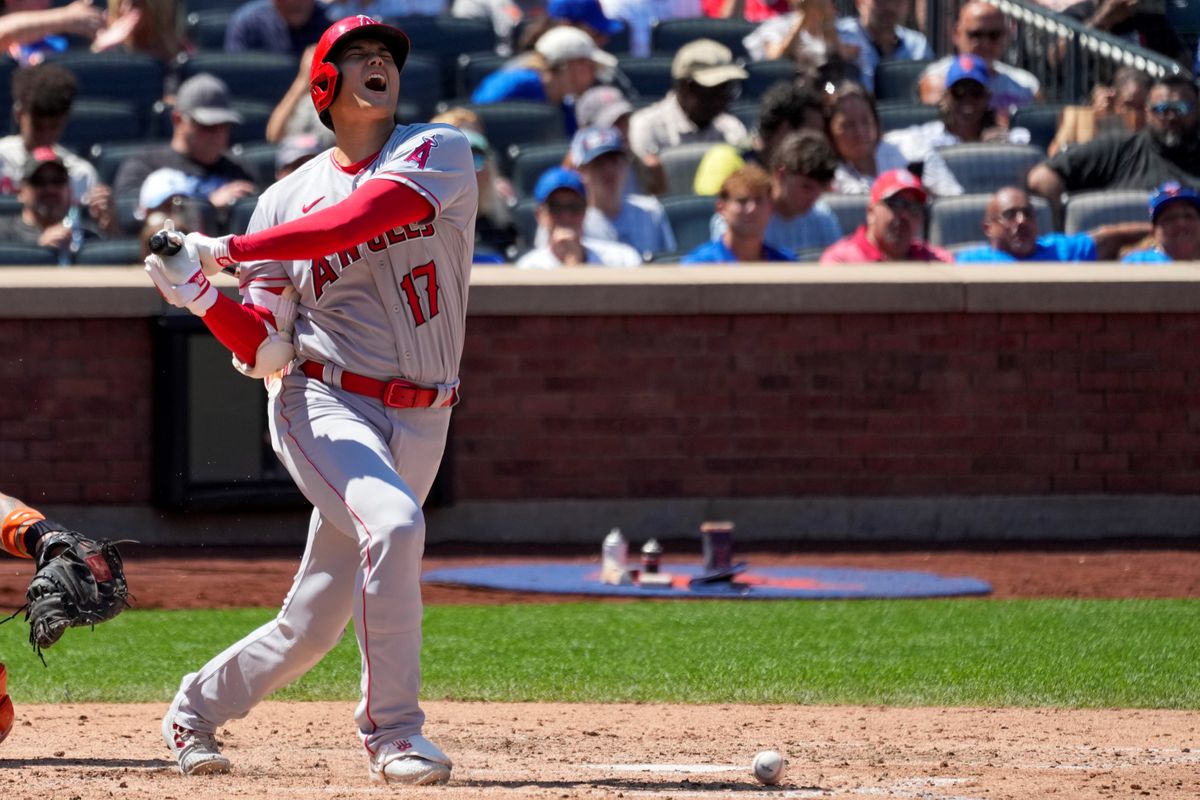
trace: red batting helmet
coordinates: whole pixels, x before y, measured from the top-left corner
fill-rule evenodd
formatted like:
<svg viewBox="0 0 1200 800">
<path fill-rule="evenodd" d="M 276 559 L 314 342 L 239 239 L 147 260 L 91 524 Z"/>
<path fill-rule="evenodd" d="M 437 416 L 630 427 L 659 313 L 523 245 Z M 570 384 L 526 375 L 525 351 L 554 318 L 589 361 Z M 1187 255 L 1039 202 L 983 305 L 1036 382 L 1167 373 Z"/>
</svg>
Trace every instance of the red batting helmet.
<svg viewBox="0 0 1200 800">
<path fill-rule="evenodd" d="M 325 121 L 325 113 L 336 97 L 340 83 L 338 69 L 334 63 L 343 50 L 350 42 L 365 38 L 375 39 L 383 43 L 391 53 L 398 70 L 402 69 L 410 49 L 410 42 L 407 36 L 397 28 L 377 21 L 364 14 L 344 18 L 330 26 L 323 34 L 315 48 L 310 73 L 310 95 L 315 108 Z"/>
</svg>

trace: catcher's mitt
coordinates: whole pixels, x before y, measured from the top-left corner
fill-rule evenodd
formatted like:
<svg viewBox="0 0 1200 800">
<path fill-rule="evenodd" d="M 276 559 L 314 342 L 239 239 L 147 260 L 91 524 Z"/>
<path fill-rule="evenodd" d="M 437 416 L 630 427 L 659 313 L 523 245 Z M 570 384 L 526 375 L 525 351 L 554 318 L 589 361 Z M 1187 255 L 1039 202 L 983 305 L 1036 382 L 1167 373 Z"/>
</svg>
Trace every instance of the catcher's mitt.
<svg viewBox="0 0 1200 800">
<path fill-rule="evenodd" d="M 30 623 L 30 642 L 40 659 L 42 650 L 56 643 L 69 626 L 91 626 L 111 619 L 129 606 L 127 585 L 121 557 L 114 542 L 93 540 L 74 531 L 54 530 L 42 535 L 35 549 L 36 572 L 26 592 L 25 619 Z"/>
</svg>

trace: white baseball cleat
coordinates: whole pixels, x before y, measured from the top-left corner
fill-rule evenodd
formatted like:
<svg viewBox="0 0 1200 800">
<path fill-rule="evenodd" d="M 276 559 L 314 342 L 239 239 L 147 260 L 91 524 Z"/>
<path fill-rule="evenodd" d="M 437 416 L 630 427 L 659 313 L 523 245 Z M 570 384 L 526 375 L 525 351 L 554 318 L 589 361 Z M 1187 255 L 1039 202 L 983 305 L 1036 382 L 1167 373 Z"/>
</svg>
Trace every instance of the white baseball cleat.
<svg viewBox="0 0 1200 800">
<path fill-rule="evenodd" d="M 185 727 L 175 721 L 178 698 L 162 720 L 162 733 L 164 741 L 176 760 L 180 773 L 186 776 L 230 772 L 232 763 L 221 753 L 214 734 L 193 730 Z"/>
<path fill-rule="evenodd" d="M 375 782 L 420 785 L 442 784 L 449 780 L 453 764 L 449 758 L 429 740 L 419 734 L 399 739 L 381 746 L 369 760 L 370 779 Z"/>
</svg>

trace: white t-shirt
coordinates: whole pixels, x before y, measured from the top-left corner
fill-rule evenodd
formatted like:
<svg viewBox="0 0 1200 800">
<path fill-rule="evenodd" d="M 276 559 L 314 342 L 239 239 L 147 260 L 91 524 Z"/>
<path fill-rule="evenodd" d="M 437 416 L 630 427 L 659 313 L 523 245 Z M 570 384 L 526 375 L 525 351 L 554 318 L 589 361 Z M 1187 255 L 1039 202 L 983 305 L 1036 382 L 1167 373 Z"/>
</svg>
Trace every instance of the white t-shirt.
<svg viewBox="0 0 1200 800">
<path fill-rule="evenodd" d="M 642 258 L 632 247 L 618 242 L 608 242 L 583 238 L 582 242 L 586 257 L 585 266 L 592 267 L 629 268 L 641 266 Z M 548 245 L 530 251 L 518 259 L 516 266 L 523 269 L 550 269 L 563 267 L 562 262 L 554 255 Z"/>
<path fill-rule="evenodd" d="M 25 164 L 30 155 L 20 135 L 16 134 L 0 138 L 0 194 L 14 194 L 18 191 L 22 178 Z M 74 202 L 79 203 L 86 203 L 92 189 L 99 184 L 98 175 L 93 165 L 60 145 L 54 145 L 53 149 L 67 170 Z"/>
<path fill-rule="evenodd" d="M 891 169 L 906 168 L 911 161 L 918 160 L 908 158 L 898 147 L 885 139 L 880 141 L 876 150 L 876 175 L 865 175 L 843 160 L 837 166 L 833 183 L 833 192 L 843 194 L 869 194 L 872 184 L 879 174 Z M 924 159 L 922 182 L 931 194 L 942 196 L 963 195 L 963 189 L 944 161 L 936 152 L 930 151 Z"/>
</svg>

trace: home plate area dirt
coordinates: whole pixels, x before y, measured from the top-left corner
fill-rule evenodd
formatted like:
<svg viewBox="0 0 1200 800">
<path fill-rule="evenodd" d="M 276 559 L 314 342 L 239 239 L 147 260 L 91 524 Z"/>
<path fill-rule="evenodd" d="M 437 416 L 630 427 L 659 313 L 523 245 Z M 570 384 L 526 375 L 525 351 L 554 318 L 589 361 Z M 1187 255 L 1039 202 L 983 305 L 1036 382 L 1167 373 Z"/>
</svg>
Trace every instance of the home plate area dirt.
<svg viewBox="0 0 1200 800">
<path fill-rule="evenodd" d="M 1177 800 L 1200 798 L 1200 711 L 753 706 L 507 704 L 426 702 L 427 734 L 456 760 L 453 778 L 448 786 L 415 788 L 372 784 L 353 728 L 353 703 L 264 703 L 246 719 L 228 723 L 218 734 L 235 767 L 229 776 L 180 777 L 157 733 L 164 704 L 18 705 L 16 728 L 0 748 L 0 798 L 178 800 L 415 797 L 455 800 L 462 798 L 917 798 L 921 800 L 1103 800 L 1144 797 Z M 926 570 L 949 575 L 972 575 L 993 583 L 996 597 L 1200 597 L 1200 552 L 1177 547 L 1132 549 L 1071 547 L 1035 553 L 936 551 L 752 554 L 755 565 L 799 563 Z M 172 558 L 145 553 L 126 560 L 143 607 L 173 607 L 172 598 L 197 598 L 191 575 L 218 575 L 232 586 L 245 586 L 250 573 L 265 593 L 263 605 L 278 604 L 297 562 L 293 555 L 206 559 L 204 570 Z M 430 587 L 426 602 L 548 602 L 555 598 Z M 762 749 L 778 749 L 789 759 L 783 781 L 772 788 L 757 783 L 749 771 L 753 755 Z M 25 584 L 24 566 L 6 562 L 0 576 L 0 602 Z M 431 554 L 426 568 L 508 559 Z"/>
</svg>

